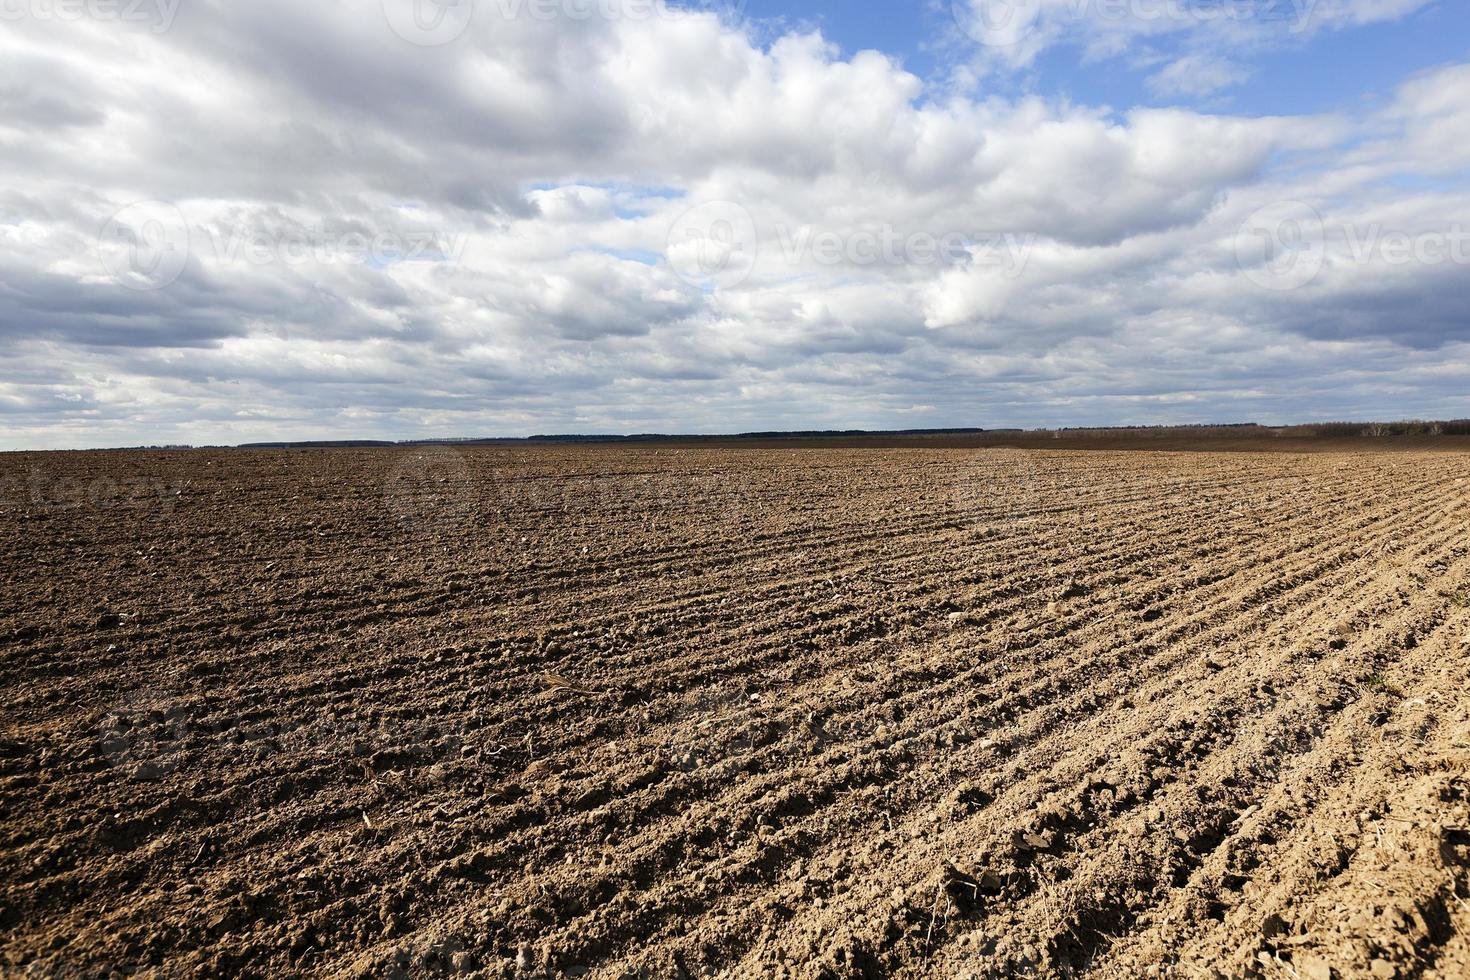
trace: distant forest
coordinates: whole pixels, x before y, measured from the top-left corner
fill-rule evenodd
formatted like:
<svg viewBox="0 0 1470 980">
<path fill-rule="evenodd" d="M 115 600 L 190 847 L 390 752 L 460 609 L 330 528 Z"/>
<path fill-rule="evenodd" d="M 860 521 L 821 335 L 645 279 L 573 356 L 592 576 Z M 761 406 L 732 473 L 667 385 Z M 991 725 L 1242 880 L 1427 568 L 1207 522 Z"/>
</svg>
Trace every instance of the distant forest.
<svg viewBox="0 0 1470 980">
<path fill-rule="evenodd" d="M 1333 421 L 1286 426 L 1268 426 L 1255 423 L 1229 423 L 1156 426 L 1096 426 L 1029 429 L 980 427 L 891 430 L 817 430 L 757 431 L 727 435 L 693 434 L 549 434 L 520 438 L 480 437 L 428 439 L 399 441 L 350 440 L 274 441 L 242 444 L 236 447 L 212 446 L 198 448 L 276 449 L 297 448 L 376 448 L 442 445 L 489 445 L 603 443 L 720 442 L 791 440 L 859 440 L 873 438 L 905 438 L 1024 435 L 1028 443 L 1052 435 L 1061 438 L 1156 437 L 1185 436 L 1229 438 L 1253 437 L 1258 438 L 1317 439 L 1470 436 L 1470 418 L 1446 421 L 1408 420 L 1389 422 Z M 192 446 L 138 447 L 142 448 L 188 449 Z"/>
</svg>

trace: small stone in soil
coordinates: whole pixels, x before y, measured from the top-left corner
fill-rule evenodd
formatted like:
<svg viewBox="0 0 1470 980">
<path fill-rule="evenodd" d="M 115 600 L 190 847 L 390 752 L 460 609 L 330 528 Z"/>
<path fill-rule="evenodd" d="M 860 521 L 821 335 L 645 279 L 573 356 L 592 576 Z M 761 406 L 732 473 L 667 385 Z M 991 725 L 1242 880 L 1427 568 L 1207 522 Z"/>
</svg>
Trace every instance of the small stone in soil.
<svg viewBox="0 0 1470 980">
<path fill-rule="evenodd" d="M 163 775 L 162 769 L 152 763 L 141 763 L 132 770 L 130 777 L 134 782 L 148 782 L 160 780 Z"/>
</svg>

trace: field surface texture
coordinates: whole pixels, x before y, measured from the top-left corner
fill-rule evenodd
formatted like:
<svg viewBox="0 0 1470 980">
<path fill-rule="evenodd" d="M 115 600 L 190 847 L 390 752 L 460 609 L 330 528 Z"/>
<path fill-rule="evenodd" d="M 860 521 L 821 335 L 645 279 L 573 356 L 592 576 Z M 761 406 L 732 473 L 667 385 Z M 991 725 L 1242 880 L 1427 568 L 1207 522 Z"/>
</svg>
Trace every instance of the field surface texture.
<svg viewBox="0 0 1470 980">
<path fill-rule="evenodd" d="M 983 978 L 1038 977 L 1470 978 L 1470 455 L 1456 452 L 1177 452 L 567 446 L 506 448 L 17 454 L 0 457 L 0 970 L 4 978 L 203 977 Z"/>
</svg>

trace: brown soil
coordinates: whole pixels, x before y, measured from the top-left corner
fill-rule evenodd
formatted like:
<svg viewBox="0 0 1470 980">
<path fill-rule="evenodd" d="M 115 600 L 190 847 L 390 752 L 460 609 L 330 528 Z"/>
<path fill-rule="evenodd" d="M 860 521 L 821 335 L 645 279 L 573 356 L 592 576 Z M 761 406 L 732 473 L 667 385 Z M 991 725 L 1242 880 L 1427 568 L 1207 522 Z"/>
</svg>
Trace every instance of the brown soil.
<svg viewBox="0 0 1470 980">
<path fill-rule="evenodd" d="M 1470 454 L 1197 454 L 996 450 L 696 449 L 667 446 L 7 455 L 0 470 L 0 976 L 50 978 L 122 976 L 1065 977 L 1465 978 L 1470 960 Z"/>
</svg>

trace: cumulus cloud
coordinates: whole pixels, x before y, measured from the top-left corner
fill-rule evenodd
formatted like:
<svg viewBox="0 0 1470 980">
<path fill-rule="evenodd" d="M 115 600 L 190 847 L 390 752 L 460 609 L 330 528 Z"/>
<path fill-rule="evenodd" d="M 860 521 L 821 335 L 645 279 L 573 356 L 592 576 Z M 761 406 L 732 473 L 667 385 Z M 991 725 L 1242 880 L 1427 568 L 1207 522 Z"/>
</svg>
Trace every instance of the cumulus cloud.
<svg viewBox="0 0 1470 980">
<path fill-rule="evenodd" d="M 1407 81 L 1385 106 L 1351 117 L 1250 118 L 1167 108 L 1118 111 L 1032 96 L 1010 99 L 941 93 L 878 51 L 845 56 L 816 32 L 762 39 L 714 11 L 620 1 L 594 16 L 532 15 L 516 3 L 482 3 L 424 36 L 395 0 L 314 4 L 197 0 L 163 23 L 16 20 L 0 38 L 0 302 L 0 409 L 8 446 L 312 437 L 519 434 L 556 430 L 680 430 L 1284 418 L 1349 412 L 1444 414 L 1466 379 L 1429 368 L 1463 354 L 1464 264 L 1453 249 L 1453 215 L 1468 213 L 1463 185 L 1428 186 L 1464 168 L 1466 66 L 1453 64 Z M 1227 83 L 1231 62 L 1182 60 L 1159 70 L 1160 84 L 1211 90 Z M 1320 0 L 1325 24 L 1400 15 L 1415 5 Z M 1402 405 L 1407 377 L 1425 393 Z"/>
</svg>

